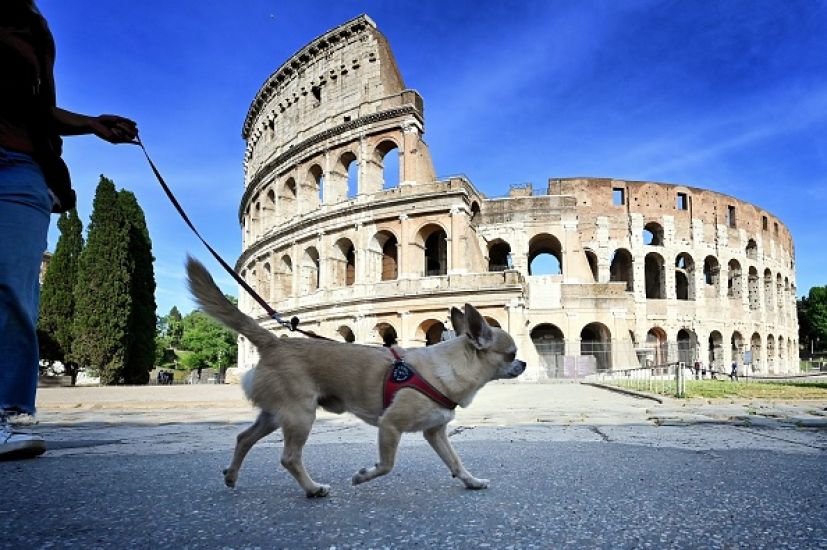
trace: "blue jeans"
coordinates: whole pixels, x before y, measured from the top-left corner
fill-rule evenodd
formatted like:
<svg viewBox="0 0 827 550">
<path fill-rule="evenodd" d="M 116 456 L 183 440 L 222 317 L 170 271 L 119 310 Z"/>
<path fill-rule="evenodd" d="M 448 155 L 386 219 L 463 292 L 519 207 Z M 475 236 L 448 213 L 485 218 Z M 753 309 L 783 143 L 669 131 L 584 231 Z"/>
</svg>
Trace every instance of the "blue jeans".
<svg viewBox="0 0 827 550">
<path fill-rule="evenodd" d="M 39 370 L 39 356 L 36 329 L 39 307 L 39 277 L 41 261 L 46 248 L 52 201 L 41 170 L 30 156 L 0 148 L 0 411 L 34 414 Z"/>
</svg>

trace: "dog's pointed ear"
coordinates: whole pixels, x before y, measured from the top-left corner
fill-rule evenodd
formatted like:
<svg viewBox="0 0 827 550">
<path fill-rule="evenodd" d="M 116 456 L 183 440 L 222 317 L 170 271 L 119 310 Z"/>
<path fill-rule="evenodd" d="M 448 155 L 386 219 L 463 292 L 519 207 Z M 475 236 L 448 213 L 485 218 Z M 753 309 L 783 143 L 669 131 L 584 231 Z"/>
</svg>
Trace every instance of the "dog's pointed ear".
<svg viewBox="0 0 827 550">
<path fill-rule="evenodd" d="M 464 319 L 467 325 L 465 332 L 471 342 L 477 349 L 482 350 L 487 349 L 493 342 L 493 336 L 491 328 L 479 312 L 471 304 L 465 304 L 465 312 Z"/>
<path fill-rule="evenodd" d="M 452 324 L 454 331 L 458 336 L 463 335 L 466 331 L 466 324 L 464 315 L 461 310 L 455 307 L 452 307 L 450 314 Z"/>
</svg>

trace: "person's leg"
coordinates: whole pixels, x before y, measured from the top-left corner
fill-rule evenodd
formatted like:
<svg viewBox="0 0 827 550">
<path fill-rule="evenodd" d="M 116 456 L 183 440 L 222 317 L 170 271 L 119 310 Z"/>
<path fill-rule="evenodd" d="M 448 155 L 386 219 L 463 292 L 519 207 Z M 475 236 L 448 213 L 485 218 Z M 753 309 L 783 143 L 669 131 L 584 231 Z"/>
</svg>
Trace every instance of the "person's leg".
<svg viewBox="0 0 827 550">
<path fill-rule="evenodd" d="M 39 276 L 42 257 L 47 245 L 47 237 L 52 201 L 40 169 L 29 157 L 0 148 L 0 336 L 0 410 L 8 414 L 23 413 L 34 414 L 39 360 L 36 326 L 39 306 Z"/>
</svg>

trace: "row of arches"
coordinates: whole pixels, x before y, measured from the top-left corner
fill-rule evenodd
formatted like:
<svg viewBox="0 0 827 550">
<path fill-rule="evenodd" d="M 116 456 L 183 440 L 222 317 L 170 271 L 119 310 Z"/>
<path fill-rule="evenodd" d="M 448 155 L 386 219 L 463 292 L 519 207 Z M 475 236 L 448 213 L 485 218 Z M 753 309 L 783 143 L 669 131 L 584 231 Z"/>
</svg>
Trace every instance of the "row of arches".
<svg viewBox="0 0 827 550">
<path fill-rule="evenodd" d="M 562 274 L 562 248 L 558 239 L 552 235 L 542 234 L 532 239 L 529 244 L 529 274 Z M 698 294 L 695 261 L 691 254 L 683 251 L 674 258 L 674 293 L 677 300 L 696 300 Z M 664 257 L 656 252 L 649 252 L 644 258 L 644 279 L 643 283 L 646 299 L 665 299 L 667 295 L 666 288 L 666 263 Z M 777 273 L 773 279 L 772 271 L 768 267 L 763 273 L 764 308 L 768 310 L 785 308 L 785 299 L 795 299 L 795 286 L 790 284 L 789 278 Z M 635 291 L 634 258 L 629 249 L 619 248 L 612 253 L 609 269 L 609 282 L 625 282 L 627 291 Z M 503 239 L 495 239 L 488 244 L 489 271 L 498 271 L 512 268 L 511 245 Z M 740 300 L 744 291 L 744 281 L 741 264 L 735 258 L 727 263 L 727 297 Z M 715 296 L 720 292 L 721 267 L 716 257 L 709 255 L 704 258 L 703 269 L 703 283 L 714 289 Z M 751 310 L 761 309 L 758 294 L 758 270 L 753 266 L 749 266 L 747 289 Z M 586 249 L 585 254 L 595 282 L 599 280 L 599 259 L 594 251 Z"/>
<path fill-rule="evenodd" d="M 335 204 L 353 198 L 359 194 L 376 192 L 398 186 L 401 180 L 400 149 L 395 140 L 387 138 L 378 143 L 364 159 L 359 159 L 357 143 L 354 149 L 342 152 L 327 171 L 317 162 L 265 187 L 251 199 L 242 219 L 242 227 L 245 243 L 255 241 L 269 229 L 297 215 L 316 210 L 323 204 Z"/>
<path fill-rule="evenodd" d="M 661 224 L 654 222 L 649 222 L 644 225 L 642 236 L 643 245 L 656 246 L 665 246 L 665 241 L 664 230 Z M 755 239 L 749 238 L 744 249 L 744 252 L 747 259 L 757 261 L 758 259 L 758 247 Z"/>
</svg>

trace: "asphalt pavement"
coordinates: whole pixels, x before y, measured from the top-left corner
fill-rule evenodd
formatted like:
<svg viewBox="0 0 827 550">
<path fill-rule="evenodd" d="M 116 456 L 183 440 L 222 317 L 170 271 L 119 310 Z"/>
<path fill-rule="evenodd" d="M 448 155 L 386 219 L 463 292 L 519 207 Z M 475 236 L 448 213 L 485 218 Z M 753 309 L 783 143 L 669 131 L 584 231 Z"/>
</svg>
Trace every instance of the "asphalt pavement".
<svg viewBox="0 0 827 550">
<path fill-rule="evenodd" d="M 452 477 L 420 435 L 405 435 L 393 473 L 354 488 L 349 479 L 358 469 L 376 462 L 375 430 L 348 416 L 320 415 L 304 454 L 308 471 L 319 482 L 332 484 L 330 497 L 309 500 L 279 464 L 281 441 L 278 431 L 251 451 L 234 490 L 224 486 L 221 471 L 230 460 L 235 436 L 256 414 L 235 386 L 43 389 L 39 393 L 39 425 L 31 427 L 48 438 L 49 452 L 33 461 L 0 462 L 0 548 L 650 548 L 827 548 L 827 402 L 692 401 L 666 399 L 662 404 L 577 384 L 496 383 L 484 389 L 468 409 L 459 411 L 450 431 L 452 442 L 472 474 L 492 481 L 487 490 L 470 491 Z"/>
</svg>

